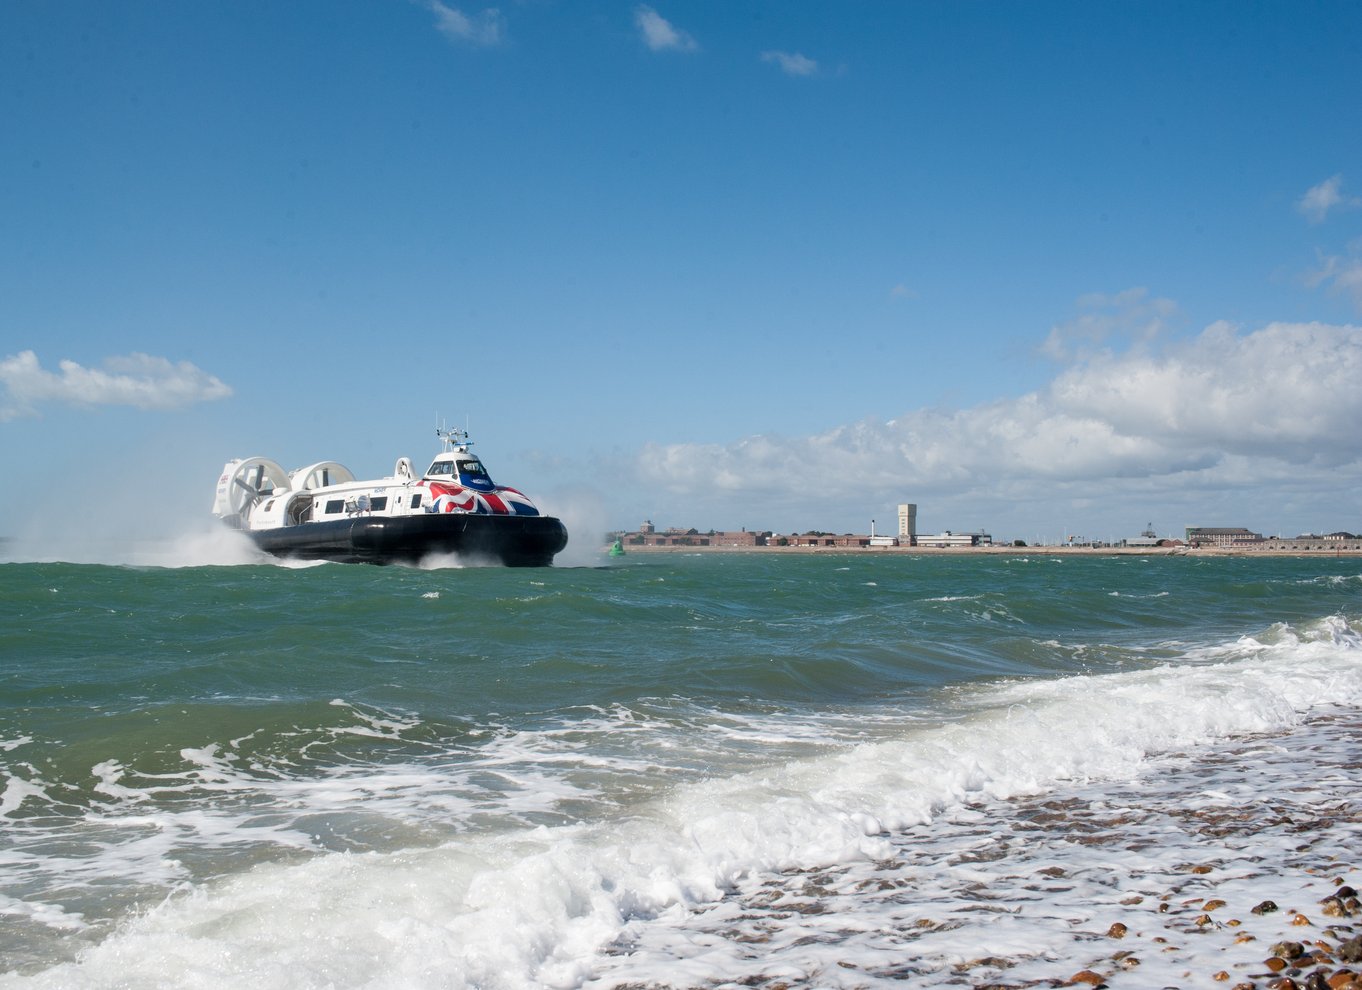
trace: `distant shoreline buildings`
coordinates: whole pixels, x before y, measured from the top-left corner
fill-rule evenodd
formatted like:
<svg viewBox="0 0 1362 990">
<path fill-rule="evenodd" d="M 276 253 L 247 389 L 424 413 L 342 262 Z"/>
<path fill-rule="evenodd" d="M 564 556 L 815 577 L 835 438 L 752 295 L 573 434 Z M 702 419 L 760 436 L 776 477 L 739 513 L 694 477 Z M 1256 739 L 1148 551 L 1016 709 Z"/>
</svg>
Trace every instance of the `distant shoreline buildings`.
<svg viewBox="0 0 1362 990">
<path fill-rule="evenodd" d="M 1362 536 L 1342 531 L 1322 535 L 1304 534 L 1291 538 L 1269 537 L 1241 528 L 1187 527 L 1185 533 L 1187 546 L 1251 550 L 1256 549 L 1286 551 L 1294 550 L 1313 551 L 1344 550 L 1362 550 Z"/>
<path fill-rule="evenodd" d="M 876 535 L 873 519 L 870 534 L 837 534 L 813 529 L 802 533 L 778 534 L 771 530 L 753 530 L 727 531 L 669 528 L 659 532 L 650 520 L 643 523 L 637 531 L 611 533 L 611 539 L 618 539 L 624 547 L 802 547 L 806 548 L 923 546 L 936 548 L 992 546 L 992 536 L 983 532 L 957 533 L 949 531 L 935 535 L 921 535 L 916 532 L 917 504 L 905 503 L 898 506 L 898 536 Z"/>
<path fill-rule="evenodd" d="M 938 534 L 918 534 L 916 503 L 900 503 L 897 508 L 897 535 L 877 535 L 873 519 L 869 534 L 839 534 L 813 529 L 800 533 L 781 534 L 771 530 L 722 531 L 672 527 L 659 531 L 649 519 L 633 531 L 617 531 L 608 535 L 608 541 L 618 540 L 623 548 L 824 548 L 904 548 L 949 549 L 990 548 L 997 546 L 989 533 L 945 531 Z M 1305 534 L 1294 537 L 1266 537 L 1242 527 L 1187 527 L 1183 539 L 1158 536 L 1148 527 L 1139 536 L 1113 541 L 1089 540 L 1071 536 L 1057 546 L 1096 549 L 1203 549 L 1290 552 L 1362 551 L 1362 536 L 1342 531 L 1321 535 Z M 1027 548 L 1027 542 L 1016 540 L 1003 546 Z"/>
</svg>

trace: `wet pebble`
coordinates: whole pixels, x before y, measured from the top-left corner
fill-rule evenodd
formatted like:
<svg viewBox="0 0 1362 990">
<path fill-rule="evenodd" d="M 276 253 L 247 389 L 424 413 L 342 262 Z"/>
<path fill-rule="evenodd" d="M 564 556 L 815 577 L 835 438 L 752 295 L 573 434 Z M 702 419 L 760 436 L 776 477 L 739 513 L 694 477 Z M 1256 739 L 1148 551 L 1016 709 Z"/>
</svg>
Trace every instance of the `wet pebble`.
<svg viewBox="0 0 1362 990">
<path fill-rule="evenodd" d="M 1106 986 L 1105 977 L 1091 970 L 1083 970 L 1070 977 L 1068 981 L 1069 985 L 1084 985 L 1096 987 Z"/>
</svg>

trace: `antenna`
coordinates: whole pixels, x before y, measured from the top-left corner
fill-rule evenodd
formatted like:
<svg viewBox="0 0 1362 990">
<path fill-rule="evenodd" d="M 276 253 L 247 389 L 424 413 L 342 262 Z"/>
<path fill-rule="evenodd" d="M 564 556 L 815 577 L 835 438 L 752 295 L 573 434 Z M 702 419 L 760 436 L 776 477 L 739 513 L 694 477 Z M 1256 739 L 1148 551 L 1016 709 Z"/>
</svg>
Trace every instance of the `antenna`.
<svg viewBox="0 0 1362 990">
<path fill-rule="evenodd" d="M 446 427 L 442 418 L 437 415 L 436 435 L 441 441 L 445 452 L 453 450 L 466 450 L 473 445 L 467 427 L 467 417 L 465 429 L 451 428 Z"/>
<path fill-rule="evenodd" d="M 470 439 L 467 431 L 456 428 L 437 428 L 436 432 L 443 445 L 443 450 L 447 452 L 455 450 L 465 451 L 474 444 Z"/>
</svg>

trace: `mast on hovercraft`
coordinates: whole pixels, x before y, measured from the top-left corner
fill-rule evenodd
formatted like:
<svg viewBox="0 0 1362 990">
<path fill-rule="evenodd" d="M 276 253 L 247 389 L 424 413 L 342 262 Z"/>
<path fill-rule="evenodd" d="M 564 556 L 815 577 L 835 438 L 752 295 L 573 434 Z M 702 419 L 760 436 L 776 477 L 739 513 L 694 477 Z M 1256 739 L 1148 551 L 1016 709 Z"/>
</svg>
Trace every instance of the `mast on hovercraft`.
<svg viewBox="0 0 1362 990">
<path fill-rule="evenodd" d="M 435 433 L 442 443 L 442 451 L 447 452 L 465 452 L 474 444 L 467 429 L 449 428 L 441 428 L 437 427 Z"/>
</svg>

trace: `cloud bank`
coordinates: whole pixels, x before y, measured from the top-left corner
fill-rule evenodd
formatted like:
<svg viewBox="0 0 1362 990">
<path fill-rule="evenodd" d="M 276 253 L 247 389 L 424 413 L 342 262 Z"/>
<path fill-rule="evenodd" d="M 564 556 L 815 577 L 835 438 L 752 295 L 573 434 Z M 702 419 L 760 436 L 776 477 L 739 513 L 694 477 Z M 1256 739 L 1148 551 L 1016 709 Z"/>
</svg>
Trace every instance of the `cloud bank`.
<svg viewBox="0 0 1362 990">
<path fill-rule="evenodd" d="M 42 369 L 34 351 L 27 350 L 0 360 L 0 422 L 38 414 L 37 409 L 44 404 L 92 406 L 103 405 L 128 406 L 145 410 L 168 410 L 231 396 L 232 389 L 216 377 L 205 373 L 189 362 L 173 363 L 165 358 L 136 353 L 107 359 L 102 368 L 87 368 L 73 361 L 62 360 L 56 373 Z"/>
<path fill-rule="evenodd" d="M 1247 487 L 1271 481 L 1336 486 L 1362 473 L 1362 327 L 1276 323 L 1246 334 L 1219 322 L 1191 340 L 1154 354 L 1138 343 L 1121 355 L 1107 351 L 1074 360 L 1042 390 L 961 410 L 917 409 L 888 422 L 866 420 L 807 437 L 751 436 L 729 444 L 649 444 L 638 457 L 637 470 L 643 484 L 683 496 L 753 497 L 765 504 L 829 505 L 845 490 L 891 502 L 930 495 L 970 500 L 984 506 L 1019 500 L 1044 501 L 1063 491 L 1068 497 L 1097 499 L 1137 487 L 1150 491 Z"/>
</svg>

